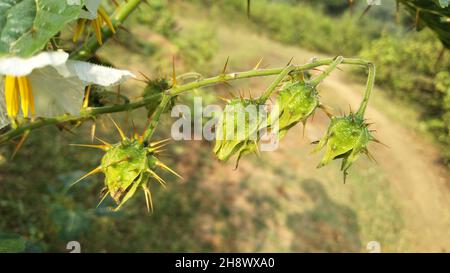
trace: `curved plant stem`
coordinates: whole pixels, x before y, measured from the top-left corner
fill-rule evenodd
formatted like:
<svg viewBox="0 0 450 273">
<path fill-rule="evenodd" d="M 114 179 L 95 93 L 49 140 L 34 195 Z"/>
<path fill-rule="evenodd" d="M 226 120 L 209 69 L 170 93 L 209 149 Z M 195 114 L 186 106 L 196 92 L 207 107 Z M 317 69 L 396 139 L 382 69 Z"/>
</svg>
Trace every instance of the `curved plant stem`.
<svg viewBox="0 0 450 273">
<path fill-rule="evenodd" d="M 64 115 L 51 118 L 40 118 L 25 124 L 21 124 L 20 126 L 0 135 L 0 144 L 8 141 L 16 137 L 21 135 L 28 130 L 32 131 L 43 127 L 62 123 L 87 120 L 103 114 L 128 111 L 144 107 L 149 104 L 160 98 L 161 94 L 157 94 L 140 99 L 134 102 L 93 108 L 89 107 L 81 110 L 78 115 Z M 258 77 L 279 75 L 285 71 L 287 67 L 281 68 L 263 69 L 224 74 L 176 86 L 170 89 L 165 91 L 165 97 L 170 98 L 192 90 L 217 84 L 230 81 Z M 342 64 L 361 66 L 365 67 L 369 69 L 369 78 L 363 100 L 359 109 L 358 113 L 364 114 L 365 109 L 374 83 L 375 70 L 374 66 L 370 62 L 360 59 L 349 59 L 343 58 Z M 325 59 L 317 60 L 307 64 L 294 66 L 292 71 L 302 71 L 309 70 L 313 68 L 331 64 L 337 60 L 329 57 Z M 154 128 L 149 133 L 150 137 L 153 134 Z"/>
<path fill-rule="evenodd" d="M 368 77 L 363 99 L 357 112 L 356 115 L 360 117 L 360 118 L 364 118 L 365 111 L 372 91 L 374 87 L 376 71 L 376 68 L 374 64 L 370 63 L 367 64 L 368 70 Z"/>
<path fill-rule="evenodd" d="M 148 142 L 150 141 L 152 137 L 160 118 L 161 114 L 163 113 L 171 99 L 171 96 L 165 93 L 164 92 L 161 102 L 157 108 L 153 116 L 152 117 L 151 121 L 144 134 L 144 139 Z"/>
</svg>

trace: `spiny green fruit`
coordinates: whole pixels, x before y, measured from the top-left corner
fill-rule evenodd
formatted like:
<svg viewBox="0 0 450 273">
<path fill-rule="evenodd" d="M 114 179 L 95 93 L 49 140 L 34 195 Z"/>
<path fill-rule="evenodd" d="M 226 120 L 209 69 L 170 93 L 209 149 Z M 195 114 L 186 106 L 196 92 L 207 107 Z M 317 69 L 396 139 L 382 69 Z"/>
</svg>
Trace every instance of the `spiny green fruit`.
<svg viewBox="0 0 450 273">
<path fill-rule="evenodd" d="M 369 125 L 360 117 L 352 113 L 347 116 L 339 117 L 333 117 L 329 128 L 325 136 L 320 141 L 315 151 L 317 151 L 325 147 L 325 153 L 318 167 L 321 167 L 327 164 L 332 160 L 342 158 L 342 162 L 341 169 L 344 173 L 344 182 L 349 168 L 353 164 L 362 152 L 370 157 L 367 146 L 370 141 L 377 141 L 372 135 L 368 127 Z"/>
<path fill-rule="evenodd" d="M 74 184 L 91 175 L 102 172 L 105 176 L 105 182 L 106 192 L 102 200 L 109 194 L 117 204 L 116 211 L 132 197 L 140 187 L 144 192 L 148 210 L 153 209 L 151 194 L 149 187 L 151 181 L 159 182 L 164 188 L 166 183 L 156 172 L 157 169 L 163 169 L 181 178 L 179 175 L 163 163 L 157 158 L 157 154 L 164 144 L 166 140 L 148 144 L 145 143 L 142 136 L 135 134 L 131 139 L 126 137 L 121 129 L 114 122 L 122 138 L 120 142 L 115 144 L 111 144 L 99 139 L 103 144 L 97 145 L 72 144 L 75 146 L 102 149 L 105 153 L 101 161 L 101 165 L 85 175 L 78 180 Z"/>
<path fill-rule="evenodd" d="M 126 202 L 135 192 L 139 185 L 144 182 L 144 174 L 151 170 L 155 170 L 155 163 L 157 160 L 154 155 L 150 154 L 146 148 L 142 144 L 135 140 L 126 139 L 110 147 L 106 152 L 101 161 L 101 169 L 105 176 L 105 184 L 111 196 L 118 204 Z"/>
<path fill-rule="evenodd" d="M 217 124 L 216 131 L 216 143 L 214 148 L 214 152 L 219 159 L 219 160 L 226 161 L 234 155 L 238 154 L 238 162 L 242 155 L 253 152 L 256 152 L 258 148 L 258 142 L 260 138 L 259 131 L 266 125 L 266 115 L 265 111 L 262 111 L 263 105 L 260 105 L 257 100 L 237 97 L 229 101 L 224 110 Z"/>
<path fill-rule="evenodd" d="M 316 108 L 321 106 L 318 93 L 315 88 L 315 87 L 307 83 L 299 81 L 295 81 L 287 84 L 284 87 L 279 93 L 278 100 L 280 116 L 279 117 L 279 139 L 284 137 L 289 129 L 300 122 L 306 123 L 307 118 L 312 115 Z"/>
</svg>

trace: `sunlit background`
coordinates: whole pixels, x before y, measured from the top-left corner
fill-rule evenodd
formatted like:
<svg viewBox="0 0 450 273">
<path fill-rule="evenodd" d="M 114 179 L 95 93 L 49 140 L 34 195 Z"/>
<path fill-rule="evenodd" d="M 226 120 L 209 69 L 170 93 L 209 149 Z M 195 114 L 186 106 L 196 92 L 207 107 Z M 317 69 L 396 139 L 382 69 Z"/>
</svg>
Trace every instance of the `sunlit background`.
<svg viewBox="0 0 450 273">
<path fill-rule="evenodd" d="M 148 215 L 143 192 L 139 193 L 118 212 L 110 212 L 111 200 L 107 200 L 97 208 L 103 183 L 103 175 L 93 176 L 67 190 L 67 186 L 98 165 L 102 152 L 70 146 L 69 143 L 90 143 L 91 122 L 76 127 L 73 123 L 71 132 L 54 127 L 34 131 L 14 159 L 10 160 L 14 144 L 0 146 L 0 237 L 27 252 L 68 252 L 65 245 L 70 241 L 79 241 L 82 252 L 181 252 L 185 251 L 298 252 L 368 252 L 368 242 L 378 241 L 382 251 L 404 252 L 409 251 L 450 251 L 449 126 L 450 122 L 450 54 L 432 32 L 426 28 L 418 32 L 413 17 L 402 8 L 397 15 L 395 2 L 387 0 L 367 11 L 366 1 L 356 1 L 351 8 L 346 1 L 254 0 L 247 17 L 247 0 L 200 1 L 148 0 L 101 50 L 99 56 L 120 68 L 132 70 L 140 79 L 170 78 L 174 56 L 177 73 L 195 71 L 207 76 L 219 75 L 228 56 L 228 72 L 252 69 L 262 57 L 262 67 L 281 67 L 292 58 L 294 64 L 308 63 L 312 57 L 359 57 L 372 61 L 378 69 L 376 86 L 366 116 L 383 145 L 371 143 L 370 150 L 377 162 L 362 157 L 351 169 L 345 185 L 338 161 L 317 170 L 321 153 L 311 154 L 313 141 L 320 139 L 329 124 L 327 116 L 319 111 L 307 124 L 304 135 L 302 125 L 293 127 L 275 152 L 246 156 L 235 171 L 235 162 L 221 163 L 213 156 L 213 141 L 172 141 L 161 159 L 183 176 L 183 181 L 169 174 L 163 175 L 169 186 L 165 191 L 155 183 L 153 189 L 154 212 Z M 358 106 L 365 84 L 365 71 L 342 65 L 318 87 L 323 102 L 332 107 L 333 114 L 347 113 Z M 203 89 L 177 99 L 177 103 L 192 105 L 193 96 L 201 95 L 205 104 L 224 104 L 218 97 L 257 94 L 270 83 L 271 78 L 256 78 Z M 131 119 L 141 132 L 146 122 L 146 111 L 140 110 L 131 113 L 112 115 L 130 135 L 133 131 Z M 119 141 L 119 135 L 107 117 L 97 119 L 97 135 L 111 142 Z M 135 80 L 126 82 L 120 91 L 134 99 L 141 97 L 145 82 Z M 155 140 L 168 138 L 173 120 L 167 113 L 159 125 Z"/>
</svg>

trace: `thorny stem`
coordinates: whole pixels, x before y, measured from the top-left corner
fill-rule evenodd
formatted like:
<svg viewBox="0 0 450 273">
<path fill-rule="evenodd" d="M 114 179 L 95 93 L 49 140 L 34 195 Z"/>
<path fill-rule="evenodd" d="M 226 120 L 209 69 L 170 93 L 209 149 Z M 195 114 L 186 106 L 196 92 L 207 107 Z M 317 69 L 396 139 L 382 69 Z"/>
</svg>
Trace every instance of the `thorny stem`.
<svg viewBox="0 0 450 273">
<path fill-rule="evenodd" d="M 144 107 L 160 97 L 160 93 L 140 99 L 134 102 L 100 107 L 82 109 L 78 115 L 66 115 L 50 118 L 40 118 L 20 126 L 0 135 L 0 144 L 8 141 L 20 135 L 29 130 L 33 130 L 47 126 L 69 122 L 76 122 L 90 119 L 103 114 L 128 111 Z M 179 95 L 188 91 L 230 81 L 258 77 L 278 75 L 282 73 L 286 68 L 263 69 L 232 73 L 221 75 L 200 80 L 177 86 L 165 91 L 165 95 L 169 98 Z M 374 84 L 375 68 L 370 62 L 360 59 L 349 59 L 343 58 L 342 64 L 361 66 L 365 67 L 369 69 L 369 77 L 363 100 L 358 111 L 358 115 L 363 115 Z M 307 64 L 295 66 L 293 70 L 299 72 L 326 65 L 329 65 L 336 61 L 333 57 L 319 60 L 315 60 Z M 153 133 L 154 129 L 149 135 Z M 131 3 L 131 0 L 127 3 Z"/>
<path fill-rule="evenodd" d="M 125 21 L 128 17 L 138 6 L 140 4 L 145 1 L 141 0 L 129 0 L 122 4 L 115 12 L 111 17 L 113 25 L 116 29 Z M 82 60 L 88 58 L 99 49 L 101 45 L 100 45 L 95 37 L 91 37 L 87 42 L 77 49 L 70 54 L 70 59 L 78 60 Z M 102 37 L 104 42 L 108 39 L 113 36 L 113 32 L 106 26 L 102 28 Z"/>
<path fill-rule="evenodd" d="M 152 137 L 160 118 L 161 114 L 163 113 L 171 99 L 171 96 L 165 93 L 164 92 L 161 102 L 157 108 L 153 116 L 152 117 L 151 121 L 144 134 L 144 139 L 148 142 L 150 142 L 151 138 Z"/>
<path fill-rule="evenodd" d="M 334 61 L 329 65 L 325 71 L 324 71 L 319 75 L 317 77 L 310 81 L 310 84 L 315 87 L 316 86 L 324 80 L 341 62 L 342 64 L 343 58 L 342 56 L 337 56 Z"/>
<path fill-rule="evenodd" d="M 296 68 L 294 65 L 290 65 L 283 69 L 283 70 L 271 84 L 264 92 L 260 98 L 259 101 L 259 103 L 263 104 L 264 103 L 268 100 L 273 92 L 282 80 L 291 72 Z"/>
</svg>

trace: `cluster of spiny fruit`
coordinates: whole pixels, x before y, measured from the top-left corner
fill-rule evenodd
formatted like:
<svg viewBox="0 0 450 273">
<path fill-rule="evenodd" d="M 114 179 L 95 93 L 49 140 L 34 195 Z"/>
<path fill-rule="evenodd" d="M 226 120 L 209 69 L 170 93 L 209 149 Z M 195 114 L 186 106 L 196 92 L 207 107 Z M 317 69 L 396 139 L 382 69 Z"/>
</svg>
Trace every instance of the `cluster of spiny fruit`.
<svg viewBox="0 0 450 273">
<path fill-rule="evenodd" d="M 265 132 L 270 131 L 276 123 L 275 135 L 279 141 L 284 137 L 289 129 L 300 123 L 304 125 L 319 107 L 332 119 L 325 136 L 318 142 L 314 142 L 318 144 L 314 152 L 325 148 L 325 154 L 317 167 L 321 167 L 336 159 L 342 159 L 341 169 L 344 174 L 344 183 L 350 167 L 362 153 L 372 158 L 367 149 L 369 141 L 377 141 L 372 135 L 364 118 L 361 114 L 351 112 L 347 115 L 341 116 L 333 116 L 325 105 L 321 104 L 319 95 L 314 82 L 306 79 L 302 76 L 291 75 L 290 80 L 284 83 L 277 95 L 277 115 L 269 114 L 267 119 L 255 119 L 247 118 L 238 120 L 236 117 L 250 105 L 257 109 L 263 109 L 264 102 L 259 99 L 237 97 L 229 100 L 222 115 L 219 120 L 216 132 L 216 144 L 214 148 L 214 152 L 220 160 L 225 161 L 237 154 L 237 163 L 244 154 L 254 152 L 258 153 L 258 143 Z M 236 115 L 229 115 L 233 111 Z M 243 133 L 234 133 L 239 131 Z"/>
<path fill-rule="evenodd" d="M 316 87 L 317 83 L 307 80 L 302 76 L 290 75 L 289 80 L 284 82 L 277 95 L 277 108 L 276 115 L 265 116 L 259 113 L 256 118 L 252 118 L 246 110 L 249 106 L 255 109 L 268 109 L 266 103 L 260 98 L 245 98 L 241 96 L 229 100 L 216 126 L 216 141 L 214 152 L 220 161 L 226 161 L 237 154 L 237 163 L 243 155 L 254 152 L 258 152 L 258 146 L 264 131 L 271 131 L 273 124 L 277 123 L 276 137 L 279 141 L 284 137 L 289 129 L 300 123 L 306 124 L 306 122 L 318 108 L 323 110 L 331 119 L 330 125 L 325 135 L 318 143 L 316 151 L 325 148 L 325 154 L 318 167 L 322 167 L 334 159 L 342 159 L 342 170 L 344 174 L 344 180 L 352 163 L 363 153 L 370 156 L 367 146 L 370 141 L 376 141 L 363 118 L 359 113 L 353 113 L 343 116 L 333 116 L 320 101 L 320 97 Z M 158 159 L 158 152 L 164 144 L 160 142 L 152 143 L 147 142 L 144 137 L 136 134 L 130 138 L 126 137 L 122 130 L 113 122 L 120 134 L 122 139 L 119 143 L 111 144 L 97 138 L 102 143 L 98 145 L 75 145 L 78 146 L 96 148 L 106 151 L 99 166 L 81 178 L 77 182 L 93 174 L 100 173 L 105 174 L 105 193 L 102 201 L 109 195 L 117 204 L 116 211 L 135 194 L 138 189 L 142 189 L 145 195 L 148 210 L 153 209 L 150 187 L 152 182 L 158 182 L 165 188 L 165 181 L 156 173 L 159 168 L 181 177 Z M 160 91 L 164 88 L 156 88 Z M 148 111 L 153 112 L 153 108 Z M 239 118 L 243 115 L 244 119 Z"/>
</svg>

